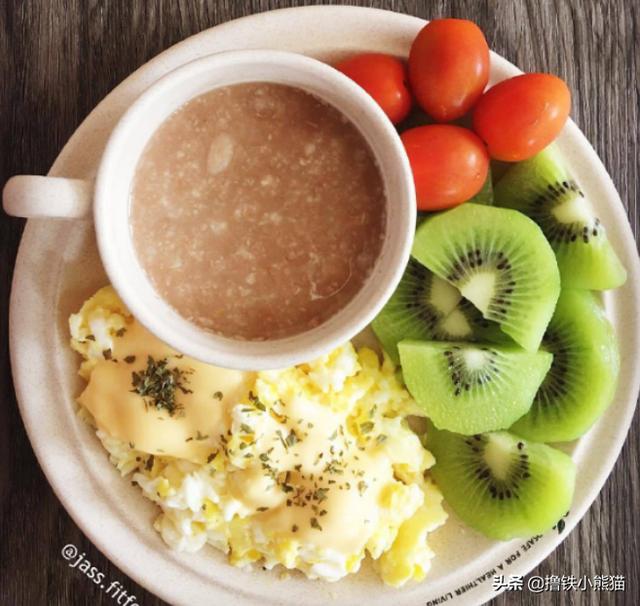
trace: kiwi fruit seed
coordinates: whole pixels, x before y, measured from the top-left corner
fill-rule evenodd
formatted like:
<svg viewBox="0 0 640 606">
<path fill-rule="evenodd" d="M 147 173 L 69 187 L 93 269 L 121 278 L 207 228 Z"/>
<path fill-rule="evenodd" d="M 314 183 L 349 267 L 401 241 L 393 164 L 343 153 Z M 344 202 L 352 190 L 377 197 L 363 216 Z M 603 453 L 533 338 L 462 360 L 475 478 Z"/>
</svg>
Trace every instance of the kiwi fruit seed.
<svg viewBox="0 0 640 606">
<path fill-rule="evenodd" d="M 612 401 L 615 392 L 619 368 L 619 355 L 615 334 L 602 309 L 590 291 L 564 290 L 561 294 L 555 311 L 544 338 L 542 347 L 553 354 L 554 358 L 550 369 L 535 397 L 531 409 L 511 427 L 511 431 L 528 439 L 544 442 L 572 441 L 584 434 L 598 418 Z"/>
<path fill-rule="evenodd" d="M 508 428 L 529 410 L 538 389 L 551 365 L 552 355 L 545 351 L 527 352 L 515 346 L 503 345 L 484 345 L 469 343 L 404 340 L 398 344 L 404 381 L 410 393 L 437 428 L 468 435 L 483 432 Z"/>
<path fill-rule="evenodd" d="M 495 323 L 485 320 L 477 309 L 462 297 L 457 289 L 431 272 L 417 261 L 411 259 L 396 290 L 383 309 L 373 321 L 372 327 L 383 348 L 395 363 L 399 363 L 397 344 L 404 339 L 421 339 L 428 340 L 505 342 L 508 338 Z"/>
<path fill-rule="evenodd" d="M 413 257 L 437 275 L 457 288 L 464 298 L 472 302 L 480 311 L 485 319 L 497 322 L 502 330 L 527 351 L 537 351 L 556 304 L 560 289 L 560 278 L 554 253 L 539 227 L 525 215 L 514 210 L 470 203 L 465 203 L 453 209 L 429 218 L 417 229 L 412 252 Z"/>
<path fill-rule="evenodd" d="M 526 538 L 549 531 L 569 510 L 573 496 L 575 483 L 575 465 L 568 455 L 547 445 L 531 442 L 505 431 L 465 436 L 438 430 L 429 426 L 426 433 L 426 446 L 434 455 L 436 463 L 430 472 L 442 492 L 446 502 L 467 525 L 493 539 L 508 540 L 518 537 Z"/>
<path fill-rule="evenodd" d="M 569 173 L 557 148 L 553 144 L 529 160 L 516 164 L 504 175 L 495 188 L 495 205 L 520 210 L 533 219 L 541 228 L 551 245 L 556 255 L 563 287 L 597 290 L 615 288 L 626 282 L 626 272 L 607 238 L 606 231 L 576 182 Z"/>
</svg>

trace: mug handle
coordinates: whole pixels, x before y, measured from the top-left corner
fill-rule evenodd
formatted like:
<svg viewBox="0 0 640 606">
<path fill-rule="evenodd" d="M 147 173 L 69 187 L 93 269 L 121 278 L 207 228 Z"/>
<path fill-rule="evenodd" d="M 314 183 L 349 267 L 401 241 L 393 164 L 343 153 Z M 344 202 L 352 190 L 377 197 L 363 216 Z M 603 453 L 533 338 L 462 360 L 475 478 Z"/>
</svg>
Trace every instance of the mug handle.
<svg viewBox="0 0 640 606">
<path fill-rule="evenodd" d="M 91 214 L 94 185 L 92 181 L 65 178 L 30 175 L 19 175 L 9 179 L 5 185 L 2 195 L 4 212 L 12 216 L 28 218 L 63 218 L 72 219 L 89 218 Z"/>
</svg>

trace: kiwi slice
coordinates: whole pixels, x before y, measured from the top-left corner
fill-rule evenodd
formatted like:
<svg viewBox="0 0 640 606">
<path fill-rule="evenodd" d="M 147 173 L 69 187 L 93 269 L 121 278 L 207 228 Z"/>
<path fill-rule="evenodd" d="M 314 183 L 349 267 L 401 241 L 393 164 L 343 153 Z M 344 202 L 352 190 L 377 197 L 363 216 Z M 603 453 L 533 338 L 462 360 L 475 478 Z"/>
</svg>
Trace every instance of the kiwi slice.
<svg viewBox="0 0 640 606">
<path fill-rule="evenodd" d="M 435 275 L 426 268 L 411 258 L 396 290 L 385 306 L 372 323 L 372 328 L 388 355 L 397 363 L 400 361 L 396 344 L 404 338 L 421 339 L 433 339 L 438 322 L 445 317 L 455 308 L 462 297 L 457 289 Z"/>
<path fill-rule="evenodd" d="M 496 324 L 483 318 L 481 313 L 469 302 L 464 300 L 457 289 L 438 277 L 416 261 L 411 259 L 397 289 L 372 324 L 372 328 L 387 353 L 396 364 L 400 362 L 397 345 L 402 339 L 412 339 L 454 341 L 483 341 L 500 343 L 510 340 Z"/>
<path fill-rule="evenodd" d="M 545 442 L 553 442 L 573 440 L 584 434 L 612 401 L 616 387 L 619 368 L 619 355 L 615 334 L 602 309 L 593 295 L 589 291 L 567 290 L 562 292 L 555 311 L 544 338 L 542 347 L 553 354 L 554 358 L 550 369 L 535 397 L 530 411 L 516 422 L 510 430 L 528 439 Z"/>
<path fill-rule="evenodd" d="M 575 484 L 575 465 L 568 455 L 547 445 L 531 442 L 505 431 L 469 436 L 464 436 L 428 427 L 426 435 L 426 446 L 434 455 L 436 463 L 430 471 L 449 505 L 465 523 L 490 538 L 508 540 L 518 537 L 525 538 L 548 531 L 569 511 Z"/>
<path fill-rule="evenodd" d="M 566 169 L 562 158 L 556 147 L 552 145 L 529 160 L 516 164 L 504 175 L 495 188 L 495 205 L 520 210 L 529 216 L 540 226 L 555 252 L 564 287 L 598 290 L 616 288 L 626 281 L 626 272 L 608 240 L 604 227 L 593 211 L 578 185 Z"/>
<path fill-rule="evenodd" d="M 528 411 L 538 389 L 551 365 L 552 354 L 542 351 L 530 353 L 514 346 L 502 345 L 484 345 L 468 343 L 403 340 L 398 345 L 404 380 L 410 392 L 418 404 L 439 429 L 445 429 L 463 434 L 470 434 L 507 428 Z"/>
<path fill-rule="evenodd" d="M 481 311 L 484 318 L 498 323 L 502 330 L 528 351 L 537 351 L 554 309 L 560 290 L 560 280 L 554 253 L 539 227 L 525 215 L 513 210 L 466 203 L 451 210 L 434 216 L 425 221 L 416 232 L 412 254 L 421 263 L 454 286 Z"/>
</svg>

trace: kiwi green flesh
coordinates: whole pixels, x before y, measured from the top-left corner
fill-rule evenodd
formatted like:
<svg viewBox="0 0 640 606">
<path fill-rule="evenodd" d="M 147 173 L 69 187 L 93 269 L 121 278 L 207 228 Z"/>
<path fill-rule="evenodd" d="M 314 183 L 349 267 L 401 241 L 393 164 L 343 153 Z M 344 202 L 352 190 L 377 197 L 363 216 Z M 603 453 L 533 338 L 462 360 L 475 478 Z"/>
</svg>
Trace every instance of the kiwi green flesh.
<svg viewBox="0 0 640 606">
<path fill-rule="evenodd" d="M 449 282 L 480 310 L 484 318 L 498 323 L 502 330 L 528 351 L 536 351 L 553 312 L 560 288 L 560 279 L 555 256 L 540 228 L 529 218 L 516 210 L 466 203 L 453 209 L 429 218 L 417 230 L 412 251 L 413 257 L 441 278 Z"/>
<path fill-rule="evenodd" d="M 614 331 L 593 294 L 587 291 L 568 290 L 562 292 L 552 319 L 543 340 L 543 348 L 554 355 L 551 367 L 535 397 L 531 409 L 511 427 L 512 431 L 528 439 L 544 442 L 557 442 L 573 440 L 584 434 L 603 413 L 611 403 L 615 393 L 619 369 L 619 356 L 617 342 Z"/>
<path fill-rule="evenodd" d="M 372 327 L 383 348 L 395 363 L 400 362 L 396 344 L 404 338 L 423 339 L 431 339 L 435 336 L 437 323 L 454 309 L 462 297 L 457 290 L 411 258 L 395 292 L 385 306 L 372 323 Z"/>
<path fill-rule="evenodd" d="M 405 384 L 415 400 L 436 427 L 467 435 L 507 428 L 528 411 L 538 389 L 551 365 L 552 354 L 542 351 L 530 353 L 515 346 L 501 345 L 483 345 L 470 343 L 403 340 L 398 345 Z"/>
<path fill-rule="evenodd" d="M 626 281 L 626 272 L 612 247 L 602 223 L 594 214 L 591 206 L 575 181 L 565 167 L 562 157 L 555 146 L 550 146 L 529 160 L 516 164 L 504 175 L 495 188 L 495 202 L 497 206 L 517 209 L 531 217 L 540 227 L 550 243 L 556 255 L 563 287 L 600 290 L 618 287 Z"/>
<path fill-rule="evenodd" d="M 568 455 L 547 445 L 531 442 L 505 431 L 471 436 L 464 436 L 428 427 L 426 435 L 426 446 L 434 455 L 437 463 L 430 471 L 448 504 L 467 525 L 493 539 L 508 540 L 518 537 L 526 538 L 549 531 L 570 509 L 575 483 L 575 466 Z"/>
<path fill-rule="evenodd" d="M 561 274 L 562 283 L 565 288 L 572 288 L 598 290 L 606 290 L 619 287 L 626 282 L 627 276 L 626 271 L 600 226 L 600 231 L 596 232 L 599 236 L 596 240 L 586 244 L 581 239 L 577 243 L 571 242 L 565 242 L 555 245 L 556 256 Z"/>
</svg>

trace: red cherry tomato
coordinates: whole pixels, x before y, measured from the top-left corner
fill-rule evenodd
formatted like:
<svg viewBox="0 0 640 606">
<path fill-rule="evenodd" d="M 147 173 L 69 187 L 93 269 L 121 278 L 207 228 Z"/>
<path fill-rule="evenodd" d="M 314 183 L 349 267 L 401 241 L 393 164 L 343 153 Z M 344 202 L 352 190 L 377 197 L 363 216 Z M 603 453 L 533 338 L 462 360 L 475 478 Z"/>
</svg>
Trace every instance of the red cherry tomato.
<svg viewBox="0 0 640 606">
<path fill-rule="evenodd" d="M 489 158 L 483 143 L 473 132 L 466 128 L 450 125 L 427 125 L 405 131 L 401 136 L 412 168 L 416 190 L 418 209 L 429 211 L 445 209 L 459 204 L 473 197 L 482 187 L 487 177 L 489 164 Z"/>
<path fill-rule="evenodd" d="M 476 105 L 473 116 L 473 128 L 486 143 L 491 157 L 499 160 L 512 162 L 524 160 L 531 157 L 549 145 L 558 135 L 567 120 L 570 111 L 571 95 L 566 83 L 555 75 L 536 73 L 531 73 L 514 77 L 496 84 L 483 95 Z"/>
<path fill-rule="evenodd" d="M 412 45 L 409 58 L 409 76 L 412 90 L 420 106 L 438 122 L 446 122 L 454 120 L 468 112 L 481 95 L 488 81 L 489 73 L 489 48 L 482 32 L 473 22 L 457 19 L 438 19 L 430 22 L 421 30 Z"/>
<path fill-rule="evenodd" d="M 401 122 L 408 114 L 412 105 L 411 94 L 407 86 L 408 77 L 404 63 L 398 59 L 389 55 L 374 53 L 367 53 L 357 55 L 338 63 L 335 67 L 357 83 L 373 97 L 394 124 Z"/>
</svg>

